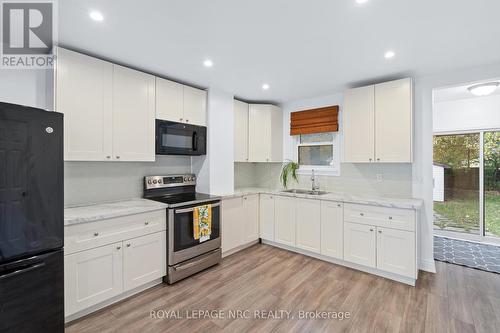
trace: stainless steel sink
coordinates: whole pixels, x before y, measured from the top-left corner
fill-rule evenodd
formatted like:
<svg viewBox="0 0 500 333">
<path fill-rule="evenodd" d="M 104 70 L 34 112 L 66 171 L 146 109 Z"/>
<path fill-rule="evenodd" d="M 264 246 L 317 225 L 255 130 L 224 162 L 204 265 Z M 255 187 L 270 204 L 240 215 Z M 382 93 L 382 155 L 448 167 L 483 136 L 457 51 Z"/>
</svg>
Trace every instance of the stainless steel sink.
<svg viewBox="0 0 500 333">
<path fill-rule="evenodd" d="M 322 191 L 316 191 L 300 189 L 291 189 L 287 190 L 283 190 L 282 192 L 289 193 L 303 194 L 314 195 L 322 195 L 327 194 L 330 192 Z"/>
</svg>

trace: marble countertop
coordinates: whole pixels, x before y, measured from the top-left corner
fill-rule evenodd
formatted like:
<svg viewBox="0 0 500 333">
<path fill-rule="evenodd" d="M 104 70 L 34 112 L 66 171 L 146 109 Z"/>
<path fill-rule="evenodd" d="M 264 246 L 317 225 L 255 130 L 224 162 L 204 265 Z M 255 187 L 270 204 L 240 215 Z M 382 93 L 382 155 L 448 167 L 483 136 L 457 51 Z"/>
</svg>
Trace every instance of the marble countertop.
<svg viewBox="0 0 500 333">
<path fill-rule="evenodd" d="M 163 203 L 145 199 L 131 199 L 133 200 L 86 205 L 65 208 L 64 213 L 64 226 L 90 222 L 117 217 L 125 216 L 148 212 L 166 209 L 167 205 Z"/>
<path fill-rule="evenodd" d="M 340 192 L 332 192 L 322 195 L 315 195 L 283 192 L 281 190 L 262 188 L 242 188 L 234 190 L 234 193 L 221 195 L 222 199 L 229 198 L 235 198 L 247 195 L 256 194 L 270 194 L 283 196 L 305 198 L 329 201 L 337 201 L 347 203 L 352 203 L 372 205 L 391 208 L 412 209 L 418 210 L 422 208 L 423 204 L 423 200 L 413 198 L 381 197 Z"/>
</svg>

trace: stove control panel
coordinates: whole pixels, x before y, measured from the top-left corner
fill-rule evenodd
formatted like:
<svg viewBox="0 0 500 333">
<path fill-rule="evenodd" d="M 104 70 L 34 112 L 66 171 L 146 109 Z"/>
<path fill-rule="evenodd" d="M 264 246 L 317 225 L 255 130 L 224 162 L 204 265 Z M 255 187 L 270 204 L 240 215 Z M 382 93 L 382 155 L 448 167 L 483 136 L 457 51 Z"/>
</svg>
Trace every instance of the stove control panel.
<svg viewBox="0 0 500 333">
<path fill-rule="evenodd" d="M 146 176 L 144 179 L 144 185 L 146 189 L 159 188 L 173 187 L 184 186 L 196 185 L 196 175 L 192 174 L 182 174 L 178 175 L 153 176 Z"/>
</svg>

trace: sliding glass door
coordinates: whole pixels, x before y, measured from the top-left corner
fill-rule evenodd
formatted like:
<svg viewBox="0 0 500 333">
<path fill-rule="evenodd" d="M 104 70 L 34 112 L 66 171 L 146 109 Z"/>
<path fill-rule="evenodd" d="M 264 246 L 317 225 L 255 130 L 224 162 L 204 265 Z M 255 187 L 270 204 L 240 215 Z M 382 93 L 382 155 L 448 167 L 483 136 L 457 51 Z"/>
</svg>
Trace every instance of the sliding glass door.
<svg viewBox="0 0 500 333">
<path fill-rule="evenodd" d="M 500 240 L 500 131 L 482 131 L 474 133 L 463 133 L 440 135 L 434 135 L 434 163 L 433 167 L 434 187 L 434 222 L 436 233 L 445 234 L 463 235 L 463 238 L 482 239 L 487 238 Z"/>
<path fill-rule="evenodd" d="M 484 176 L 484 214 L 485 236 L 500 237 L 500 131 L 491 131 L 489 132 L 484 132 L 483 135 Z"/>
</svg>

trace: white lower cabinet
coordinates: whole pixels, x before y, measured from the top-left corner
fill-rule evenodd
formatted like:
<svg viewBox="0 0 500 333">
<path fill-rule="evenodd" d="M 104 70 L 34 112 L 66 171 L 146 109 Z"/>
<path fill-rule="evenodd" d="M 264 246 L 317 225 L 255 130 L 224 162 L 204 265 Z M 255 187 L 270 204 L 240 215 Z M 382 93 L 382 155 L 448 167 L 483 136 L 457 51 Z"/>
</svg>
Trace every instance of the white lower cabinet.
<svg viewBox="0 0 500 333">
<path fill-rule="evenodd" d="M 321 253 L 321 203 L 319 200 L 311 199 L 296 199 L 296 247 L 312 252 Z"/>
<path fill-rule="evenodd" d="M 115 298 L 119 299 L 122 294 L 135 290 L 166 275 L 166 212 L 162 210 L 87 223 L 65 226 L 65 255 L 64 259 L 65 279 L 65 316 L 73 319 L 89 311 L 105 302 Z M 89 233 L 95 238 L 94 242 L 87 241 Z M 82 244 L 75 241 L 79 239 L 84 240 Z"/>
<path fill-rule="evenodd" d="M 234 198 L 224 199 L 222 202 L 222 253 L 227 253 L 241 246 L 255 241 L 259 239 L 259 194 Z"/>
<path fill-rule="evenodd" d="M 124 274 L 123 278 L 125 290 L 131 290 L 155 279 L 160 278 L 166 275 L 166 232 L 164 231 L 128 240 L 123 242 L 124 255 L 123 256 L 123 270 Z"/>
<path fill-rule="evenodd" d="M 369 267 L 376 267 L 376 227 L 354 223 L 344 223 L 344 260 Z"/>
<path fill-rule="evenodd" d="M 275 241 L 278 243 L 290 246 L 295 246 L 296 226 L 296 205 L 295 198 L 287 197 L 275 196 Z"/>
<path fill-rule="evenodd" d="M 408 231 L 377 227 L 377 268 L 389 272 L 405 276 L 416 277 L 416 265 L 415 260 L 416 256 L 415 237 L 414 233 Z"/>
<path fill-rule="evenodd" d="M 260 197 L 259 222 L 260 226 L 260 238 L 267 240 L 274 241 L 275 237 L 275 229 L 274 231 L 275 223 L 275 201 L 273 195 L 265 194 L 261 194 Z"/>
<path fill-rule="evenodd" d="M 338 202 L 321 201 L 321 254 L 334 258 L 343 259 L 344 257 L 343 250 L 344 252 L 344 235 L 343 228 L 344 224 L 343 217 L 343 204 Z"/>
<path fill-rule="evenodd" d="M 81 252 L 65 256 L 64 260 L 65 278 L 65 312 L 67 316 L 121 294 L 123 290 L 123 255 L 122 242 L 112 244 Z"/>
</svg>

